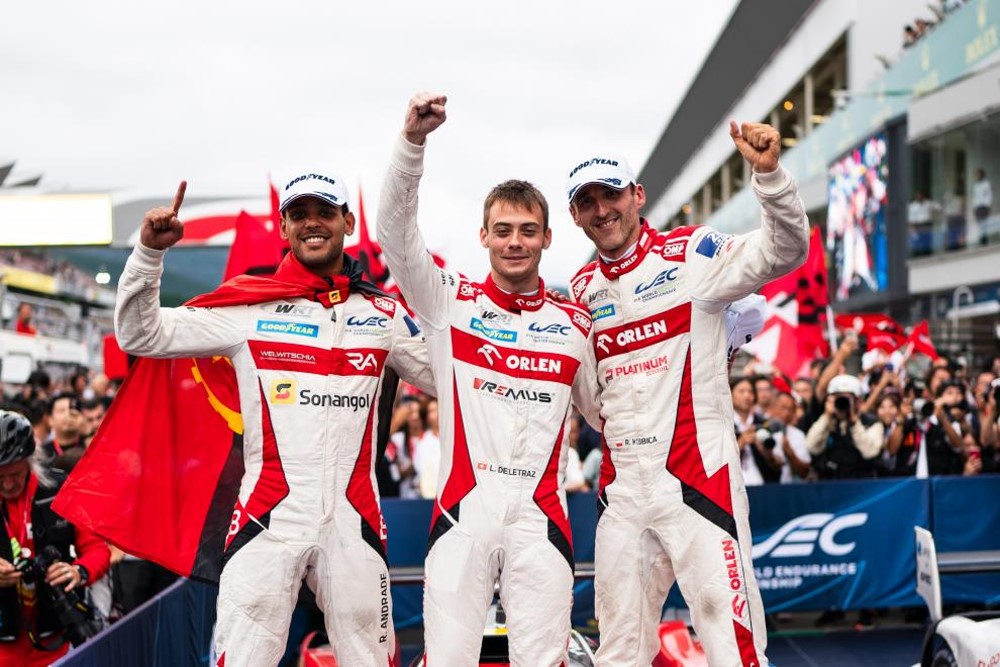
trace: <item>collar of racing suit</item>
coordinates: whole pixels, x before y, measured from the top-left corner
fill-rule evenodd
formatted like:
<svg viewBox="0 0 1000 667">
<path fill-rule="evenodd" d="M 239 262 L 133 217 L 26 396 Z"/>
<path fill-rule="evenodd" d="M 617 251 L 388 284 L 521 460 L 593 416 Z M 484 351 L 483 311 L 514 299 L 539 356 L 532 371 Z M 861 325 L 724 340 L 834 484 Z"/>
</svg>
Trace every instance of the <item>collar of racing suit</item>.
<svg viewBox="0 0 1000 667">
<path fill-rule="evenodd" d="M 238 276 L 221 285 L 213 292 L 196 297 L 185 304 L 189 306 L 214 307 L 237 305 L 246 305 L 299 297 L 318 302 L 328 308 L 346 300 L 351 291 L 356 291 L 385 296 L 384 292 L 364 280 L 362 265 L 345 253 L 342 273 L 334 276 L 321 276 L 309 270 L 291 253 L 287 253 L 273 276 L 245 275 Z"/>
<path fill-rule="evenodd" d="M 640 218 L 641 225 L 639 239 L 633 252 L 614 261 L 608 262 L 601 258 L 597 261 L 601 271 L 607 279 L 612 280 L 630 272 L 636 268 L 647 253 L 653 242 L 654 236 L 650 229 L 648 222 L 645 218 Z"/>
<path fill-rule="evenodd" d="M 529 295 L 506 292 L 497 286 L 493 280 L 492 275 L 488 275 L 482 285 L 482 289 L 492 301 L 502 308 L 510 312 L 531 311 L 538 311 L 545 302 L 545 288 L 543 280 L 539 277 L 538 293 L 534 295 Z"/>
</svg>

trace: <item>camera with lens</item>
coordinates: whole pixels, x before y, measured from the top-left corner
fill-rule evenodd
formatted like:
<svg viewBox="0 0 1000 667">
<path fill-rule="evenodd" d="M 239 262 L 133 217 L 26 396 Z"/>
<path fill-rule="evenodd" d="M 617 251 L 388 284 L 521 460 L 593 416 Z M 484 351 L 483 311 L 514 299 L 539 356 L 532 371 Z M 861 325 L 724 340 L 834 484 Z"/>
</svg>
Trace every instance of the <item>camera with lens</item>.
<svg viewBox="0 0 1000 667">
<path fill-rule="evenodd" d="M 842 415 L 847 415 L 851 409 L 851 398 L 841 395 L 834 398 L 834 407 L 836 411 Z"/>
<path fill-rule="evenodd" d="M 52 607 L 65 631 L 67 637 L 73 646 L 78 646 L 98 633 L 102 629 L 90 606 L 80 598 L 76 590 L 66 591 L 60 586 L 50 586 L 45 581 L 47 569 L 55 562 L 63 560 L 62 556 L 54 546 L 49 545 L 35 558 L 22 556 L 16 560 L 15 567 L 22 575 L 22 580 L 26 583 L 36 585 L 38 590 L 47 597 Z"/>
<path fill-rule="evenodd" d="M 768 450 L 775 448 L 776 443 L 775 435 L 783 432 L 785 426 L 781 421 L 770 419 L 763 422 L 758 428 L 755 433 L 756 441 Z"/>
<path fill-rule="evenodd" d="M 953 404 L 946 406 L 947 410 L 950 411 L 956 409 L 966 412 L 968 411 L 970 407 L 967 399 L 964 398 L 959 401 Z"/>
<path fill-rule="evenodd" d="M 933 402 L 922 398 L 918 398 L 913 400 L 913 413 L 921 419 L 929 419 L 934 413 L 935 408 Z"/>
<path fill-rule="evenodd" d="M 993 397 L 993 401 L 998 405 L 1000 405 L 1000 378 L 992 380 L 990 387 L 990 391 Z"/>
</svg>

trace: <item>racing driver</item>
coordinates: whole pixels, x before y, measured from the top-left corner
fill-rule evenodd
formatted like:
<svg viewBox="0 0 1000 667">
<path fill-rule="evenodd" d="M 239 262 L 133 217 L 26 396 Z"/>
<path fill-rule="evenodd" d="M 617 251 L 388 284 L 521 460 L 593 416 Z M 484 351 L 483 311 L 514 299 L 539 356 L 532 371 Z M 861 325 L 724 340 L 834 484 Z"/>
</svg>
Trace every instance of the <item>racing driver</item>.
<svg viewBox="0 0 1000 667">
<path fill-rule="evenodd" d="M 231 283 L 180 308 L 159 308 L 159 285 L 165 251 L 182 239 L 183 227 L 178 216 L 186 185 L 182 181 L 171 209 L 162 206 L 145 214 L 137 244 L 120 278 L 115 317 L 117 338 L 123 350 L 135 355 L 160 358 L 228 356 L 235 370 L 244 427 L 244 473 L 225 546 L 225 564 L 221 575 L 216 640 L 219 666 L 276 665 L 285 651 L 290 619 L 303 578 L 316 595 L 339 664 L 385 667 L 395 653 L 383 525 L 375 477 L 373 435 L 378 429 L 385 368 L 390 366 L 409 382 L 430 390 L 432 383 L 425 346 L 416 325 L 397 304 L 360 279 L 360 266 L 343 252 L 344 239 L 356 226 L 343 181 L 327 172 L 305 172 L 289 180 L 280 192 L 280 234 L 291 245 L 268 289 L 226 290 Z"/>
<path fill-rule="evenodd" d="M 427 664 L 454 667 L 478 665 L 486 614 L 499 578 L 503 606 L 507 613 L 511 665 L 523 667 L 553 667 L 567 661 L 574 564 L 563 481 L 571 397 L 583 405 L 594 404 L 597 388 L 594 373 L 576 372 L 588 355 L 593 362 L 589 314 L 575 305 L 550 301 L 537 271 L 542 252 L 551 242 L 546 199 L 531 183 L 510 180 L 495 187 L 485 199 L 481 243 L 489 252 L 491 271 L 482 283 L 436 268 L 417 226 L 417 200 L 426 136 L 445 121 L 446 97 L 420 93 L 410 100 L 401 136 L 397 140 L 380 199 L 378 234 L 388 268 L 425 329 L 439 400 L 442 451 L 437 498 L 433 513 L 427 560 L 424 611 Z"/>
<path fill-rule="evenodd" d="M 648 665 L 656 654 L 662 606 L 675 578 L 691 611 L 693 623 L 711 665 L 765 666 L 766 636 L 762 604 L 752 569 L 747 497 L 742 477 L 727 378 L 727 331 L 724 308 L 805 262 L 810 234 L 804 208 L 789 174 L 779 165 L 780 134 L 768 125 L 730 123 L 730 134 L 739 152 L 752 166 L 751 185 L 762 207 L 762 228 L 734 237 L 706 227 L 684 227 L 661 234 L 638 215 L 647 198 L 624 157 L 594 153 L 572 164 L 567 185 L 570 214 L 595 245 L 599 258 L 583 268 L 571 282 L 572 295 L 590 310 L 601 391 L 604 451 L 601 473 L 595 555 L 595 605 L 602 637 L 596 661 L 603 667 Z"/>
</svg>

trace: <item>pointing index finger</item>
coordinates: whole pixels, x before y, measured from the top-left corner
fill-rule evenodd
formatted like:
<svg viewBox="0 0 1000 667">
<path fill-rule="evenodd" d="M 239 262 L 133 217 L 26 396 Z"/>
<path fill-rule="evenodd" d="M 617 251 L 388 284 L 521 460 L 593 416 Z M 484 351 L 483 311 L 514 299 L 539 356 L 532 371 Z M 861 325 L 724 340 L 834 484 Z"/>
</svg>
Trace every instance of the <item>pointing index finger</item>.
<svg viewBox="0 0 1000 667">
<path fill-rule="evenodd" d="M 182 180 L 179 185 L 173 202 L 172 209 L 176 216 L 183 202 L 187 186 L 187 182 Z"/>
</svg>

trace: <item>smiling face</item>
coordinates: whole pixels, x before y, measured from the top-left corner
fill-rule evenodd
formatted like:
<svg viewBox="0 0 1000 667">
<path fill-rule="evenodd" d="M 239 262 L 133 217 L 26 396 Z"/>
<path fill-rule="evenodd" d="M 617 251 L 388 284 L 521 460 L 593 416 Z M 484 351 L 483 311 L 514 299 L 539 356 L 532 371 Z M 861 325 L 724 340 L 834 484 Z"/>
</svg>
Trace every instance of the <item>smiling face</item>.
<svg viewBox="0 0 1000 667">
<path fill-rule="evenodd" d="M 542 253 L 551 244 L 551 230 L 545 228 L 541 211 L 536 207 L 528 208 L 503 201 L 496 201 L 490 208 L 485 228 L 480 229 L 481 244 L 489 250 L 491 269 L 494 281 L 500 288 L 509 292 L 524 293 L 538 289 L 538 269 Z"/>
<path fill-rule="evenodd" d="M 344 207 L 334 205 L 315 197 L 304 197 L 296 200 L 286 208 L 282 214 L 280 229 L 282 239 L 288 239 L 292 254 L 307 268 L 318 275 L 340 274 L 343 264 L 344 237 L 354 232 L 355 220 L 353 213 L 344 213 Z"/>
<path fill-rule="evenodd" d="M 639 212 L 646 200 L 643 185 L 630 185 L 619 190 L 602 184 L 592 183 L 581 188 L 575 195 L 569 209 L 576 225 L 581 228 L 602 255 L 611 259 L 618 259 L 638 240 L 641 225 Z"/>
</svg>

